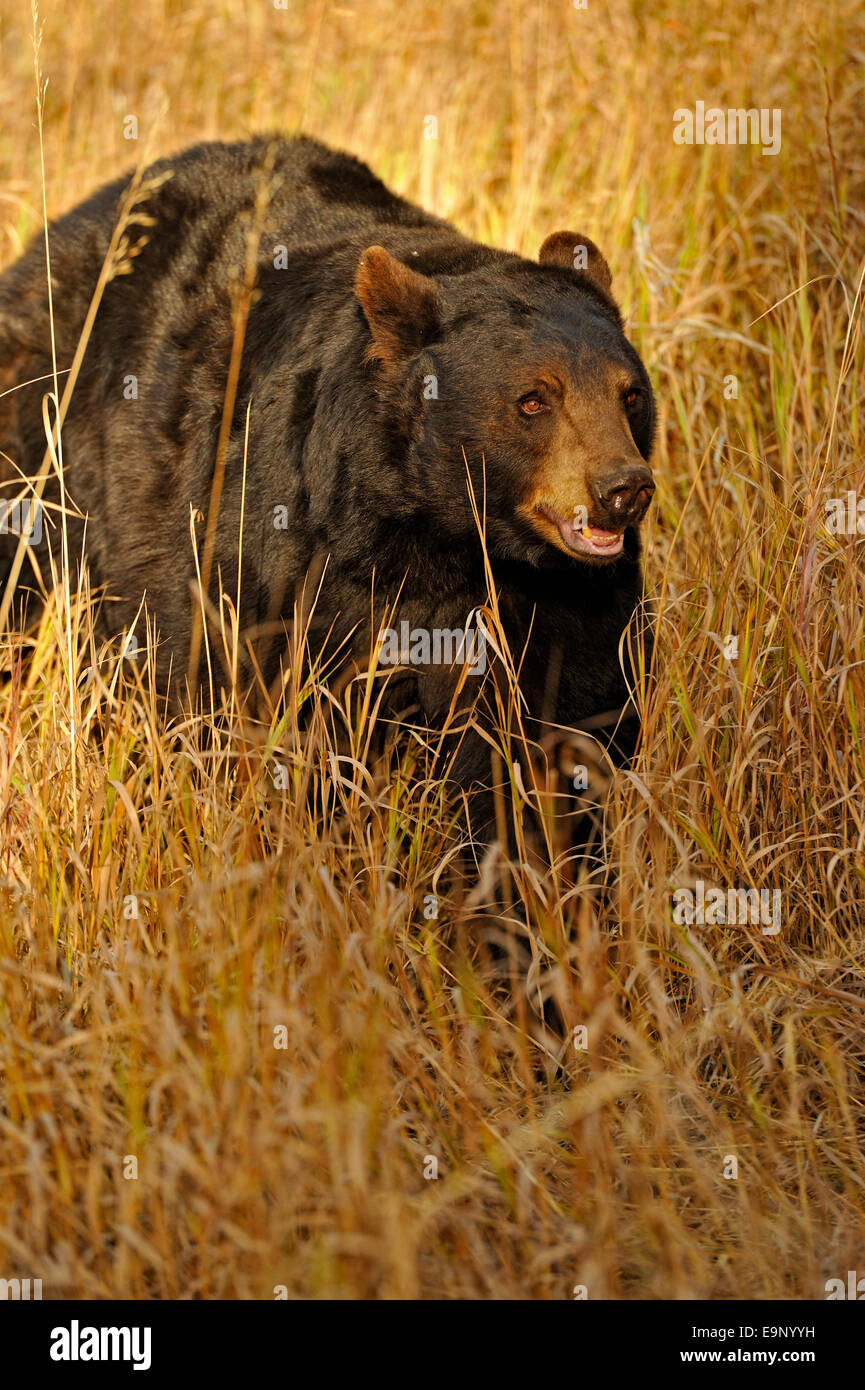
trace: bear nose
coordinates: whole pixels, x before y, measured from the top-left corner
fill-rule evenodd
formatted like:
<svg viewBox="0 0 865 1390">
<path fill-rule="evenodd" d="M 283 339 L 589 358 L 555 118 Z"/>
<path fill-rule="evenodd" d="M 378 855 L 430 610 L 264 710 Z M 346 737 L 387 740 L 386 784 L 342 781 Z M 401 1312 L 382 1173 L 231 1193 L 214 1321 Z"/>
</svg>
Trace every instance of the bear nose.
<svg viewBox="0 0 865 1390">
<path fill-rule="evenodd" d="M 640 519 L 647 508 L 655 490 L 655 485 L 651 472 L 646 467 L 635 467 L 631 464 L 617 467 L 598 479 L 592 479 L 592 490 L 597 501 L 619 524 L 624 525 Z"/>
</svg>

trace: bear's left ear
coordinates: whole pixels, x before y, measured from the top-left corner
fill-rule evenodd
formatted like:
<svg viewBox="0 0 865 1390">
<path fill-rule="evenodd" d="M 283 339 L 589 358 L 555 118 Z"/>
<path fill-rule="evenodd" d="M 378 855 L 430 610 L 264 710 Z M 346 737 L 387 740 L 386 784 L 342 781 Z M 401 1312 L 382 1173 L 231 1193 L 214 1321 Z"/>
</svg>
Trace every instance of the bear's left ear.
<svg viewBox="0 0 865 1390">
<path fill-rule="evenodd" d="M 381 246 L 373 245 L 362 254 L 355 280 L 355 290 L 373 336 L 373 341 L 367 353 L 368 358 L 392 363 L 415 355 L 434 337 L 439 325 L 440 303 L 438 289 L 435 281 L 414 271 L 393 257 Z"/>
<path fill-rule="evenodd" d="M 543 265 L 555 265 L 583 273 L 609 298 L 612 280 L 608 264 L 596 244 L 586 236 L 568 231 L 559 231 L 547 237 L 539 252 L 539 263 Z"/>
</svg>

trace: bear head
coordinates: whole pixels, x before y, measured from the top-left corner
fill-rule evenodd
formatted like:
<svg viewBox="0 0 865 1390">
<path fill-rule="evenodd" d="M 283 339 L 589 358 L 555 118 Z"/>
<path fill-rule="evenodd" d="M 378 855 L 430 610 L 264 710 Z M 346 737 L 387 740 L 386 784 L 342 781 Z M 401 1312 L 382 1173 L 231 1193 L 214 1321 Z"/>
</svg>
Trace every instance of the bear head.
<svg viewBox="0 0 865 1390">
<path fill-rule="evenodd" d="M 362 255 L 354 285 L 371 335 L 366 354 L 379 378 L 379 395 L 410 416 L 413 466 L 405 480 L 421 475 L 433 508 L 453 531 L 482 524 L 490 555 L 543 565 L 558 553 L 592 565 L 605 565 L 638 548 L 635 530 L 647 511 L 655 486 L 649 465 L 655 421 L 653 393 L 645 368 L 624 334 L 620 314 L 610 295 L 611 276 L 605 259 L 589 237 L 560 231 L 544 240 L 537 263 L 501 252 L 483 252 L 465 269 L 424 272 L 436 256 L 418 257 L 420 269 L 403 263 L 376 245 Z"/>
</svg>

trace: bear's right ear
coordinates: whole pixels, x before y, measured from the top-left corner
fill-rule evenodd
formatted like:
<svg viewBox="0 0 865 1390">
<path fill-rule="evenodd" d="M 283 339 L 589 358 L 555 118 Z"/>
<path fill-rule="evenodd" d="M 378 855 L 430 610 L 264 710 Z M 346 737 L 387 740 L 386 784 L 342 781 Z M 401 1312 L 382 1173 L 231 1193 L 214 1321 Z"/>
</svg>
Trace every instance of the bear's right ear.
<svg viewBox="0 0 865 1390">
<path fill-rule="evenodd" d="M 612 278 L 607 262 L 596 244 L 586 236 L 568 231 L 560 231 L 548 236 L 541 246 L 538 259 L 540 264 L 558 266 L 584 273 L 609 298 Z"/>
<path fill-rule="evenodd" d="M 355 291 L 372 333 L 373 340 L 367 352 L 367 358 L 392 363 L 413 356 L 434 337 L 439 324 L 440 302 L 437 284 L 433 280 L 412 270 L 394 258 L 381 246 L 373 245 L 362 254 L 355 280 Z"/>
</svg>

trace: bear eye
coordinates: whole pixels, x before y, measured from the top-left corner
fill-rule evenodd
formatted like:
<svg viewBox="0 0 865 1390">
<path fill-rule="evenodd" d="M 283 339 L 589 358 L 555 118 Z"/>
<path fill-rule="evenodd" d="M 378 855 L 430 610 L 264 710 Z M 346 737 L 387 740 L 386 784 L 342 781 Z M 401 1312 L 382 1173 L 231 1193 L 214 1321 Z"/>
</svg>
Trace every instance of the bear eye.
<svg viewBox="0 0 865 1390">
<path fill-rule="evenodd" d="M 637 387 L 630 387 L 624 394 L 624 403 L 627 408 L 632 408 L 638 404 L 642 398 L 642 391 Z"/>
<path fill-rule="evenodd" d="M 521 399 L 519 403 L 519 407 L 522 413 L 526 415 L 535 415 L 546 408 L 545 404 L 538 396 L 530 395 Z"/>
</svg>

